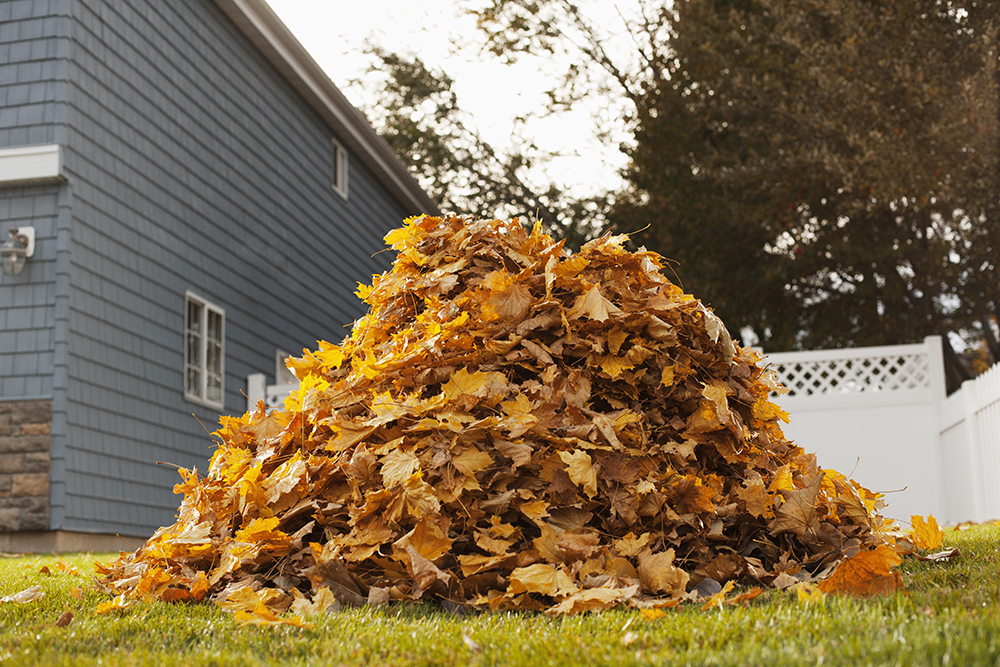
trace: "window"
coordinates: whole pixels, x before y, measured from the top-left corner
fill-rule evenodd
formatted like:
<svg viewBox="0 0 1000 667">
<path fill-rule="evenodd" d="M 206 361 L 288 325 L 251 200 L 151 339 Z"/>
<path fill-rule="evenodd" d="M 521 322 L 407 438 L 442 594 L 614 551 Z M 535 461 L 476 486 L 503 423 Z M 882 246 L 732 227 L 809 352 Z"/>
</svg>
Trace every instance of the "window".
<svg viewBox="0 0 1000 667">
<path fill-rule="evenodd" d="M 348 153 L 344 148 L 336 139 L 332 139 L 332 188 L 345 199 L 348 197 Z"/>
<path fill-rule="evenodd" d="M 216 306 L 188 292 L 186 299 L 185 354 L 185 398 L 217 408 L 223 408 L 224 374 L 224 311 Z"/>
</svg>

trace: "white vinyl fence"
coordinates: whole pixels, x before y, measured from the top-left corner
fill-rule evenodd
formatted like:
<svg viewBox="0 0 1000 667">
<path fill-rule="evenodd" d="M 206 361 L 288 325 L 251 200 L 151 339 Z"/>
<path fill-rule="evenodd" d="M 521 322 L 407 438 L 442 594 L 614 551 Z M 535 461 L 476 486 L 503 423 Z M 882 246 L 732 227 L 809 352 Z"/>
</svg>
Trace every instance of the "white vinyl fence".
<svg viewBox="0 0 1000 667">
<path fill-rule="evenodd" d="M 945 398 L 945 382 L 940 338 L 932 335 L 921 344 L 768 354 L 765 359 L 790 393 L 772 399 L 790 414 L 790 423 L 784 427 L 786 436 L 808 452 L 816 452 L 819 466 L 841 471 L 874 491 L 886 493 L 884 515 L 907 521 L 912 514 L 934 514 L 938 519 L 952 518 L 945 503 L 940 472 L 938 411 Z"/>
<path fill-rule="evenodd" d="M 816 452 L 820 467 L 836 469 L 875 491 L 886 493 L 885 516 L 906 521 L 913 514 L 932 514 L 945 524 L 1000 518 L 1000 365 L 964 384 L 961 390 L 946 399 L 941 338 L 933 335 L 920 344 L 771 354 L 764 358 L 790 393 L 772 399 L 790 413 L 790 424 L 784 425 L 785 435 L 808 452 Z M 278 406 L 295 385 L 267 385 L 264 374 L 248 375 L 248 411 L 262 398 L 269 409 Z"/>
<path fill-rule="evenodd" d="M 949 396 L 942 406 L 940 427 L 941 433 L 941 470 L 944 483 L 946 505 L 952 518 L 959 521 L 964 520 L 981 521 L 1000 518 L 1000 363 L 982 375 L 963 384 L 961 390 Z"/>
</svg>

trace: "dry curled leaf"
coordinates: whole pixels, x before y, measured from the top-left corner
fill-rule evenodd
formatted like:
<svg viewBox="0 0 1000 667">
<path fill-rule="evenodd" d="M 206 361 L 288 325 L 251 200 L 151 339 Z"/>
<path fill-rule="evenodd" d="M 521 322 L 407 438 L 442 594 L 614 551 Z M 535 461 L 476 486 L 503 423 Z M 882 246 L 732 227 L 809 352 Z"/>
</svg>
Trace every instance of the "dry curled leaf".
<svg viewBox="0 0 1000 667">
<path fill-rule="evenodd" d="M 36 601 L 42 599 L 45 594 L 42 590 L 41 586 L 36 585 L 20 591 L 16 593 L 0 597 L 0 603 L 15 603 L 22 604 Z"/>
</svg>

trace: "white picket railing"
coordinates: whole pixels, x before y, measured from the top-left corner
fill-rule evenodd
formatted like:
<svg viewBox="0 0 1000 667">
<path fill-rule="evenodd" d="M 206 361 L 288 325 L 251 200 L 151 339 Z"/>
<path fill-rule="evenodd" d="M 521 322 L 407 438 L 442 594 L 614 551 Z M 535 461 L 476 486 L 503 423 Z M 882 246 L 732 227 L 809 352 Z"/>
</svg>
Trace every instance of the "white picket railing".
<svg viewBox="0 0 1000 667">
<path fill-rule="evenodd" d="M 790 423 L 785 426 L 785 434 L 808 452 L 816 452 L 820 466 L 848 474 L 869 488 L 886 493 L 886 516 L 907 521 L 912 514 L 934 514 L 939 520 L 952 523 L 1000 518 L 1000 364 L 976 379 L 965 383 L 960 391 L 946 399 L 941 337 L 929 336 L 921 344 L 769 354 L 764 358 L 790 392 L 773 400 L 790 413 Z M 278 407 L 295 384 L 267 385 L 264 374 L 248 375 L 248 411 L 262 398 L 268 408 Z"/>
</svg>

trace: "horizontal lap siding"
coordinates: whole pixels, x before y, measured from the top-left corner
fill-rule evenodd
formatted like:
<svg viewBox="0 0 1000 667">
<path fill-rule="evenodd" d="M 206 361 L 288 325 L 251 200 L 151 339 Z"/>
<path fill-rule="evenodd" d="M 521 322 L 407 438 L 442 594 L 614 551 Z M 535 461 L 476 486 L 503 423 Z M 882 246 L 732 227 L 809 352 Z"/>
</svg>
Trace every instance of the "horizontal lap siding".
<svg viewBox="0 0 1000 667">
<path fill-rule="evenodd" d="M 204 469 L 213 444 L 193 413 L 212 431 L 218 421 L 215 411 L 183 399 L 184 294 L 189 290 L 223 308 L 226 316 L 225 413 L 242 413 L 247 373 L 273 371 L 275 347 L 295 352 L 321 338 L 339 340 L 349 331 L 344 327 L 364 312 L 353 294 L 356 284 L 389 267 L 381 237 L 410 213 L 391 200 L 357 158 L 351 160 L 348 202 L 330 189 L 331 134 L 317 114 L 304 103 L 209 0 L 171 2 L 75 0 L 73 6 L 66 168 L 73 190 L 73 246 L 71 255 L 69 428 L 64 465 L 64 484 L 55 495 L 53 511 L 63 529 L 144 534 L 171 520 L 179 499 L 170 492 L 178 477 L 174 469 L 157 461 Z"/>
</svg>

